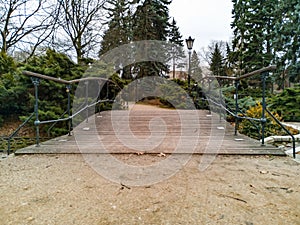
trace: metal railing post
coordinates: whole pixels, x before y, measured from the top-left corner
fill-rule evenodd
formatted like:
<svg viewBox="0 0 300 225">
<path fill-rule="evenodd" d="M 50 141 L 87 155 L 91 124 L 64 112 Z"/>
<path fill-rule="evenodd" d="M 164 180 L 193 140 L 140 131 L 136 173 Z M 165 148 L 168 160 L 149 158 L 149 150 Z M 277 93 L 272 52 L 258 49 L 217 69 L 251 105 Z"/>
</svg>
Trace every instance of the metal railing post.
<svg viewBox="0 0 300 225">
<path fill-rule="evenodd" d="M 135 81 L 135 103 L 137 103 L 139 99 L 138 96 L 138 85 L 139 81 L 137 78 Z"/>
<path fill-rule="evenodd" d="M 89 106 L 88 99 L 89 91 L 88 93 L 89 89 L 88 91 L 89 86 L 89 82 L 87 81 L 85 81 L 85 85 L 86 91 L 85 95 L 86 109 L 87 107 L 86 112 L 86 123 L 88 123 L 89 111 L 88 104 Z"/>
<path fill-rule="evenodd" d="M 261 74 L 262 84 L 262 112 L 261 123 L 262 127 L 261 134 L 262 142 L 262 146 L 266 145 L 265 144 L 265 132 L 266 118 L 265 114 L 266 110 L 266 77 L 268 74 L 269 73 L 265 72 Z"/>
<path fill-rule="evenodd" d="M 7 145 L 7 155 L 11 155 L 10 154 L 11 145 L 10 147 L 11 142 L 10 138 L 8 138 L 7 143 L 8 147 Z"/>
<path fill-rule="evenodd" d="M 202 105 L 203 109 L 208 108 L 206 107 L 205 106 L 205 99 L 206 97 L 204 91 L 204 80 L 201 80 L 201 93 Z"/>
<path fill-rule="evenodd" d="M 222 89 L 221 91 L 222 84 L 222 80 L 219 80 L 219 96 L 220 104 L 223 104 L 222 99 Z M 219 119 L 220 123 L 222 119 L 222 109 L 223 108 L 219 107 Z"/>
<path fill-rule="evenodd" d="M 281 126 L 281 127 L 287 134 L 291 136 L 293 144 L 293 157 L 295 160 L 296 156 L 296 146 L 295 142 L 296 142 L 294 135 L 278 120 L 266 107 L 266 112 L 272 117 L 279 126 Z"/>
<path fill-rule="evenodd" d="M 35 94 L 35 103 L 34 110 L 36 118 L 36 119 L 34 123 L 34 124 L 36 127 L 36 147 L 39 147 L 40 145 L 39 129 L 39 125 L 40 121 L 39 120 L 38 103 L 38 90 L 39 82 L 40 84 L 39 78 L 34 77 L 30 78 L 32 79 L 32 83 L 34 84 Z"/>
<path fill-rule="evenodd" d="M 71 101 L 70 96 L 71 86 L 69 83 L 66 87 L 66 91 L 68 96 L 68 103 L 67 107 L 68 119 L 69 117 L 68 122 L 68 136 L 71 136 L 72 123 L 71 116 L 71 111 L 70 113 L 71 105 L 70 107 Z"/>
<path fill-rule="evenodd" d="M 238 112 L 239 112 L 238 97 L 239 99 L 238 95 L 239 81 L 240 80 L 236 80 L 235 83 L 235 136 L 237 136 L 237 134 L 239 123 Z"/>
<path fill-rule="evenodd" d="M 208 91 L 207 92 L 208 96 L 210 96 L 211 86 L 211 82 L 209 78 L 208 80 Z M 209 108 L 209 113 L 211 114 L 213 110 L 211 106 L 207 107 Z M 209 105 L 209 102 L 208 103 Z"/>
<path fill-rule="evenodd" d="M 109 99 L 109 82 L 106 82 L 106 99 Z"/>
</svg>

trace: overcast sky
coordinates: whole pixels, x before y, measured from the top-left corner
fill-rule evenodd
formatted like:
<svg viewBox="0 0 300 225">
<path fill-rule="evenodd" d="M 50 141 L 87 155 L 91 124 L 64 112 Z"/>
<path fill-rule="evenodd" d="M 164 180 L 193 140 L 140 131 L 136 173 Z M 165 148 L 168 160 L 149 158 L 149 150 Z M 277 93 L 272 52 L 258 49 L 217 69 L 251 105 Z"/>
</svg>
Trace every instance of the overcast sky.
<svg viewBox="0 0 300 225">
<path fill-rule="evenodd" d="M 231 0 L 173 0 L 170 6 L 170 17 L 174 17 L 176 21 L 184 40 L 190 36 L 195 39 L 194 46 L 194 50 L 199 51 L 203 47 L 207 47 L 210 43 L 211 40 L 216 40 L 229 41 L 232 35 L 230 24 L 232 20 L 231 16 L 231 11 L 233 6 Z"/>
</svg>

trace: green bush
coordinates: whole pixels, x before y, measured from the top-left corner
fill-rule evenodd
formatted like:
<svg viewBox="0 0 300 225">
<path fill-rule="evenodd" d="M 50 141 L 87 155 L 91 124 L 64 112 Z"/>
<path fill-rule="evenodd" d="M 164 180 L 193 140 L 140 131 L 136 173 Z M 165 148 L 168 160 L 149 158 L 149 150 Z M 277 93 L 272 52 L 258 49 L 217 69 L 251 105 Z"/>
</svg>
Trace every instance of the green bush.
<svg viewBox="0 0 300 225">
<path fill-rule="evenodd" d="M 40 56 L 36 56 L 29 59 L 22 69 L 24 70 L 28 70 L 32 72 L 40 73 L 48 76 L 68 80 L 76 79 L 81 77 L 83 73 L 85 68 L 80 66 L 76 64 L 68 58 L 65 54 L 59 53 L 53 50 L 49 49 L 44 54 Z M 67 98 L 66 85 L 58 83 L 53 81 L 45 80 L 41 79 L 38 88 L 39 96 L 39 120 L 41 121 L 59 119 L 62 115 L 67 109 Z M 66 122 L 58 122 L 51 131 L 52 136 L 58 136 L 62 134 L 67 133 L 67 127 L 68 127 Z M 34 87 L 32 83 L 28 77 L 30 87 L 26 90 L 29 91 L 29 99 L 28 101 L 31 107 L 27 114 L 28 116 L 34 109 L 35 100 L 34 95 Z M 41 126 L 41 133 L 45 135 L 48 129 L 52 124 L 48 124 Z M 71 93 L 71 103 L 72 101 L 75 88 L 76 90 L 76 85 L 72 85 L 70 95 Z M 26 118 L 23 115 L 21 118 L 22 119 Z M 29 124 L 33 124 L 31 120 Z M 66 113 L 64 117 L 67 117 Z"/>
<path fill-rule="evenodd" d="M 0 128 L 3 124 L 4 120 L 3 116 L 0 115 Z"/>
<path fill-rule="evenodd" d="M 276 113 L 281 116 L 284 121 L 287 121 L 300 122 L 300 86 L 297 86 L 293 88 L 288 88 L 286 89 L 281 93 L 269 99 L 269 108 Z"/>
<path fill-rule="evenodd" d="M 238 104 L 240 111 L 245 112 L 250 108 L 256 105 L 257 100 L 259 100 L 259 98 L 256 98 L 249 94 L 250 95 L 240 94 L 240 93 L 244 93 L 247 91 L 245 90 L 241 90 L 243 91 L 239 91 L 239 94 Z M 225 101 L 227 109 L 229 109 L 234 114 L 236 109 L 234 96 L 235 94 L 235 87 L 233 86 L 229 86 L 227 87 L 222 88 L 222 91 L 223 97 Z M 236 119 L 230 114 L 228 114 L 227 117 L 227 121 L 232 122 Z M 253 92 L 257 93 L 257 89 Z"/>
<path fill-rule="evenodd" d="M 28 109 L 29 104 L 28 103 L 29 96 L 28 91 L 28 87 L 26 83 L 24 85 L 24 77 L 22 76 L 17 64 L 12 58 L 3 53 L 0 53 L 0 103 L 1 107 L 0 108 L 0 116 L 3 120 L 11 115 L 19 115 L 25 113 Z"/>
<path fill-rule="evenodd" d="M 244 119 L 239 125 L 239 132 L 248 136 L 256 139 L 260 139 L 261 138 L 261 134 L 253 124 L 248 120 Z M 272 117 L 267 114 L 266 113 L 266 117 L 267 121 L 265 125 L 265 136 L 280 135 L 286 135 L 286 133 L 272 118 Z M 256 106 L 250 107 L 246 112 L 246 116 L 248 117 L 260 119 L 262 115 L 262 105 L 259 103 L 257 103 Z M 292 128 L 288 128 L 291 133 L 296 134 L 298 133 L 298 131 Z M 278 114 L 274 113 L 273 114 L 278 120 L 282 120 L 282 119 Z M 261 123 L 257 122 L 256 123 L 257 125 L 260 131 L 261 131 Z"/>
<path fill-rule="evenodd" d="M 171 108 L 182 109 L 190 109 L 194 106 L 191 105 L 192 103 L 188 98 L 187 92 L 180 86 L 178 85 L 174 85 L 174 83 L 168 83 L 164 84 L 161 84 L 159 87 L 159 92 L 161 92 L 160 102 Z"/>
</svg>

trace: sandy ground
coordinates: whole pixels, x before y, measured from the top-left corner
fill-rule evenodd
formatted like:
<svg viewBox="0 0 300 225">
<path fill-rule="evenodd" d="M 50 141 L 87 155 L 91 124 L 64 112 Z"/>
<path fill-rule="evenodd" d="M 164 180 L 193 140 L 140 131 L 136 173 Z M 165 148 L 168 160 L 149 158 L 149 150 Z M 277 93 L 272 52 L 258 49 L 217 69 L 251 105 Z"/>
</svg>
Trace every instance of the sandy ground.
<svg viewBox="0 0 300 225">
<path fill-rule="evenodd" d="M 237 224 L 252 225 L 285 224 L 289 225 L 300 224 L 300 165 L 287 157 L 255 157 L 233 156 L 218 156 L 205 172 L 198 171 L 198 166 L 201 156 L 195 155 L 175 176 L 156 184 L 137 187 L 131 187 L 124 184 L 114 183 L 102 177 L 89 166 L 81 155 L 33 155 L 29 156 L 8 157 L 0 160 L 0 224 L 6 225 L 31 224 L 156 224 Z M 132 155 L 130 159 L 142 164 L 144 160 L 148 161 L 159 156 Z M 122 161 L 126 162 L 127 157 Z"/>
</svg>

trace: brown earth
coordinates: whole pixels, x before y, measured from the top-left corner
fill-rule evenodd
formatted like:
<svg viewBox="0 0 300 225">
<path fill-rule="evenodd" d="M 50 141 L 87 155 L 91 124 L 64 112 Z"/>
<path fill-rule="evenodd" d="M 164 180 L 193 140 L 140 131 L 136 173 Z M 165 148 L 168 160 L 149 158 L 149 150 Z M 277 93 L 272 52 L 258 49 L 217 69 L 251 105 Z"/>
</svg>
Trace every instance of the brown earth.
<svg viewBox="0 0 300 225">
<path fill-rule="evenodd" d="M 0 224 L 122 224 L 264 224 L 300 224 L 300 184 L 299 177 L 300 173 L 299 164 L 287 157 L 256 157 L 234 156 L 218 156 L 211 166 L 202 173 L 197 169 L 201 156 L 193 156 L 187 165 L 172 177 L 159 183 L 148 186 L 130 187 L 125 184 L 115 183 L 103 178 L 90 167 L 81 155 L 32 155 L 28 156 L 9 157 L 0 161 Z M 123 159 L 137 162 L 148 161 L 157 156 L 138 155 L 128 155 Z"/>
<path fill-rule="evenodd" d="M 8 118 L 8 119 L 5 123 L 0 126 L 0 137 L 3 136 L 8 136 L 14 132 L 18 127 L 18 126 L 22 124 L 22 122 L 15 118 Z M 33 136 L 34 138 L 34 129 L 33 129 L 28 126 L 25 127 L 20 130 L 19 135 L 24 136 Z"/>
</svg>

